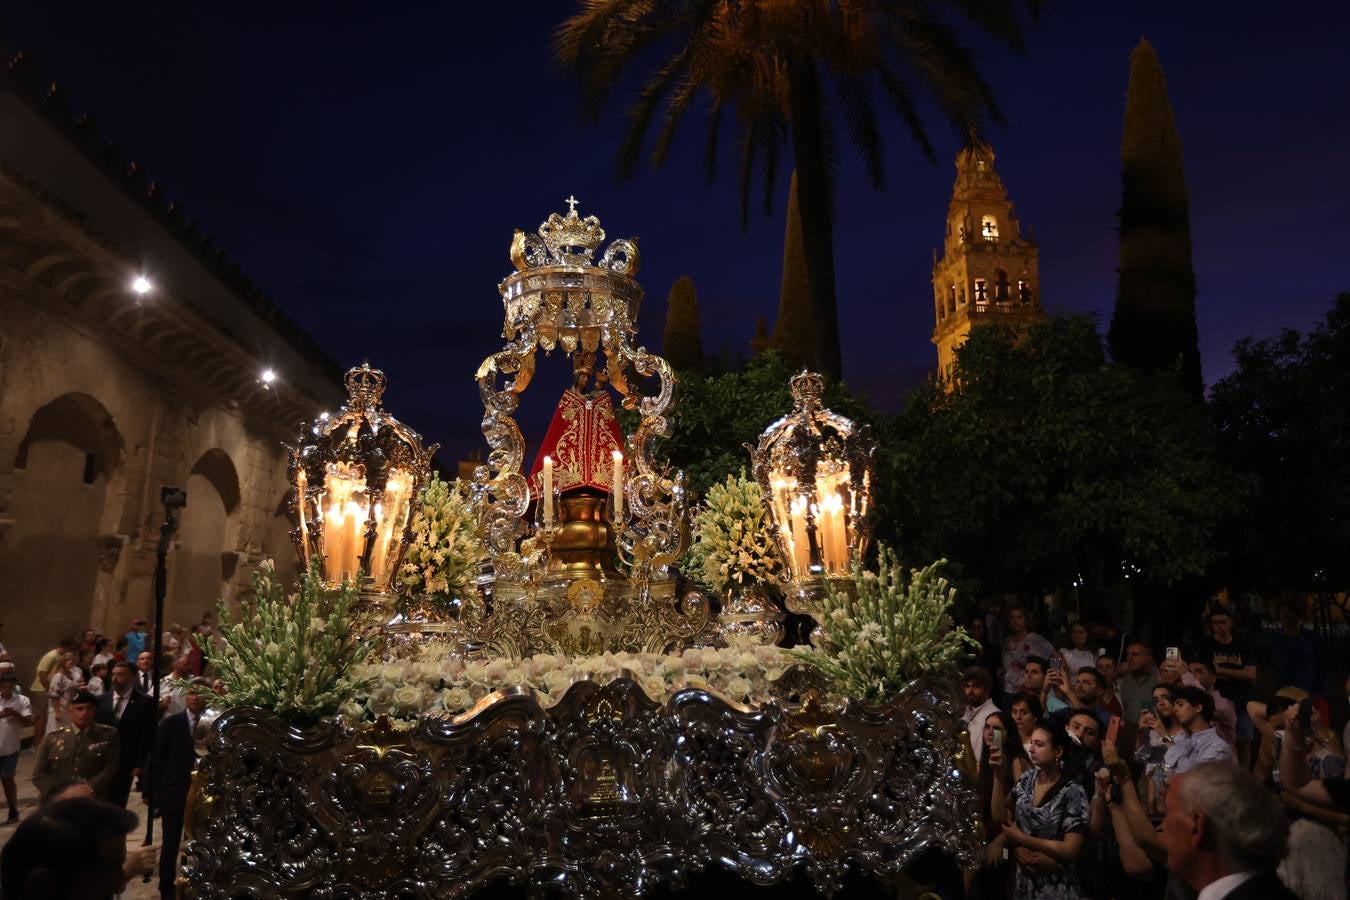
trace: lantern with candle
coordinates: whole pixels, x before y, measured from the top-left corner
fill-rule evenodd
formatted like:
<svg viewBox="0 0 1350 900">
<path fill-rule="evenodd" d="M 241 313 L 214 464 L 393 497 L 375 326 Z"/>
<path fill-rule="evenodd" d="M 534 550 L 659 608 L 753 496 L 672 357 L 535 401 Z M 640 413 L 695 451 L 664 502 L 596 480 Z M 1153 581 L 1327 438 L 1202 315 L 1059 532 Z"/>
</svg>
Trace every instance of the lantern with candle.
<svg viewBox="0 0 1350 900">
<path fill-rule="evenodd" d="M 823 407 L 824 381 L 819 375 L 805 370 L 790 381 L 794 410 L 763 432 L 756 447 L 751 450 L 754 477 L 760 485 L 786 567 L 785 599 L 789 610 L 818 619 L 822 596 L 830 583 L 843 590 L 850 588 L 852 567 L 861 560 L 870 539 L 869 516 L 873 443 L 868 429 Z"/>
<path fill-rule="evenodd" d="M 323 583 L 333 588 L 362 574 L 359 590 L 367 608 L 382 614 L 391 613 L 398 586 L 394 579 L 411 536 L 411 523 L 419 491 L 437 445 L 423 447 L 420 435 L 385 412 L 379 405 L 387 383 L 384 373 L 366 363 L 350 370 L 345 378 L 349 401 L 337 415 L 322 416 L 306 429 L 291 450 L 288 473 L 291 486 L 289 506 L 295 527 L 291 534 L 303 564 L 310 568 L 317 563 Z"/>
</svg>

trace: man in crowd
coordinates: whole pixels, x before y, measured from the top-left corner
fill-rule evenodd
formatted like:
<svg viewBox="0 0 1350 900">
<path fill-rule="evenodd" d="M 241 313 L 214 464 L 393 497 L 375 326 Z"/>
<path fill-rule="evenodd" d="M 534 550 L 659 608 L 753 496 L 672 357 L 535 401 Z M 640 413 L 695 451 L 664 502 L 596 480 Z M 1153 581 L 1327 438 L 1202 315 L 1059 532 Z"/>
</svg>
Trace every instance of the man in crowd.
<svg viewBox="0 0 1350 900">
<path fill-rule="evenodd" d="M 183 826 L 186 801 L 197 756 L 195 748 L 195 734 L 198 721 L 206 707 L 205 693 L 210 689 L 204 677 L 193 680 L 186 694 L 184 711 L 164 717 L 159 723 L 152 765 L 147 780 L 153 793 L 154 806 L 162 815 L 163 852 L 160 858 L 159 885 L 161 897 L 167 900 L 174 898 L 178 854 Z M 992 678 L 984 669 L 978 669 L 988 680 L 988 690 L 992 690 Z"/>
<path fill-rule="evenodd" d="M 10 671 L 0 676 L 0 778 L 8 808 L 8 823 L 18 822 L 19 816 L 17 798 L 16 770 L 20 752 L 23 729 L 32 724 L 31 704 L 28 698 L 17 692 L 17 677 Z"/>
<path fill-rule="evenodd" d="M 1211 639 L 1199 641 L 1194 658 L 1208 661 L 1216 673 L 1216 688 L 1235 708 L 1237 719 L 1237 742 L 1238 756 L 1244 767 L 1249 767 L 1250 747 L 1254 729 L 1252 722 L 1246 711 L 1248 701 L 1252 699 L 1252 688 L 1257 676 L 1257 670 L 1254 650 L 1245 642 L 1235 637 L 1233 614 L 1225 607 L 1215 607 L 1210 614 Z"/>
<path fill-rule="evenodd" d="M 0 895 L 17 900 L 37 900 L 41 898 L 66 898 L 77 900 L 110 898 L 124 890 L 126 883 L 124 869 L 127 835 L 137 826 L 136 814 L 85 796 L 50 804 L 21 823 L 0 853 Z"/>
<path fill-rule="evenodd" d="M 1235 752 L 1211 724 L 1214 713 L 1213 700 L 1202 688 L 1183 685 L 1172 689 L 1174 719 L 1185 729 L 1185 733 L 1177 736 L 1165 753 L 1164 764 L 1170 776 L 1186 772 L 1205 762 L 1233 762 Z"/>
<path fill-rule="evenodd" d="M 1117 693 L 1121 703 L 1123 718 L 1130 721 L 1137 721 L 1146 704 L 1151 702 L 1153 689 L 1160 682 L 1151 649 L 1144 642 L 1134 641 L 1126 648 L 1126 671 L 1118 680 Z"/>
<path fill-rule="evenodd" d="M 38 749 L 34 765 L 33 781 L 41 798 L 57 783 L 78 777 L 86 780 L 97 794 L 105 795 L 119 766 L 119 737 L 116 729 L 95 722 L 96 697 L 86 691 L 80 691 L 69 706 L 71 724 L 46 735 Z"/>
<path fill-rule="evenodd" d="M 1123 716 L 1123 708 L 1116 694 L 1116 684 L 1118 676 L 1118 665 L 1115 659 L 1103 653 L 1097 657 L 1096 667 L 1106 681 L 1106 687 L 1102 694 L 1101 703 L 1114 715 Z"/>
<path fill-rule="evenodd" d="M 130 628 L 124 637 L 126 644 L 126 654 L 125 659 L 134 659 L 147 649 L 146 645 L 147 631 L 148 626 L 146 620 L 142 618 L 137 618 L 132 621 Z"/>
<path fill-rule="evenodd" d="M 1279 687 L 1298 687 L 1316 700 L 1325 694 L 1325 676 L 1322 645 L 1316 634 L 1303 626 L 1303 613 L 1304 605 L 1299 597 L 1291 594 L 1283 597 L 1279 603 L 1278 612 L 1281 627 L 1267 636 Z M 1328 710 L 1322 708 L 1324 717 Z"/>
<path fill-rule="evenodd" d="M 63 654 L 77 650 L 78 643 L 72 635 L 61 639 L 58 646 L 48 651 L 41 657 L 36 669 L 35 677 L 29 690 L 33 716 L 33 733 L 32 738 L 34 745 L 40 745 L 45 733 L 48 715 L 48 703 L 47 686 L 60 664 Z"/>
<path fill-rule="evenodd" d="M 1232 703 L 1216 690 L 1216 673 L 1208 660 L 1196 660 L 1188 664 L 1190 674 L 1194 680 L 1194 686 L 1200 687 L 1210 695 L 1214 702 L 1214 724 L 1223 738 L 1236 750 L 1237 744 L 1237 715 Z"/>
<path fill-rule="evenodd" d="M 1104 733 L 1096 715 L 1088 709 L 1078 709 L 1068 716 L 1066 724 L 1066 730 L 1070 737 L 1088 754 L 1095 758 L 1099 754 L 1101 740 Z"/>
<path fill-rule="evenodd" d="M 121 754 L 116 773 L 106 795 L 109 801 L 121 806 L 127 805 L 133 780 L 140 778 L 148 752 L 152 723 L 156 717 L 153 700 L 133 688 L 137 670 L 126 662 L 114 664 L 111 675 L 111 689 L 103 694 L 98 703 L 97 720 L 104 725 L 114 727 L 121 738 Z"/>
<path fill-rule="evenodd" d="M 975 764 L 978 765 L 983 756 L 983 728 L 988 717 L 999 711 L 991 697 L 994 685 L 992 676 L 984 667 L 975 666 L 965 669 L 962 678 L 962 689 L 967 704 L 962 718 L 969 734 Z"/>
<path fill-rule="evenodd" d="M 1049 714 L 1068 707 L 1068 703 L 1055 687 L 1058 682 L 1050 677 L 1050 663 L 1047 658 L 1033 655 L 1028 657 L 1024 665 L 1024 691 L 1037 695 L 1045 712 Z"/>
<path fill-rule="evenodd" d="M 185 700 L 190 684 L 190 677 L 191 662 L 187 656 L 179 656 L 174 659 L 170 673 L 161 678 L 160 687 L 160 706 L 162 715 L 171 716 L 182 712 L 185 708 Z"/>
<path fill-rule="evenodd" d="M 1289 828 L 1279 802 L 1249 773 L 1225 762 L 1201 763 L 1190 771 L 1173 779 L 1162 830 L 1168 869 L 1207 900 L 1297 900 L 1295 895 L 1284 887 L 1275 871 L 1287 848 Z"/>
<path fill-rule="evenodd" d="M 154 658 L 152 651 L 146 650 L 137 654 L 135 658 L 135 671 L 134 675 L 135 681 L 134 685 L 136 690 L 147 695 L 152 695 L 154 682 L 153 673 Z"/>
</svg>

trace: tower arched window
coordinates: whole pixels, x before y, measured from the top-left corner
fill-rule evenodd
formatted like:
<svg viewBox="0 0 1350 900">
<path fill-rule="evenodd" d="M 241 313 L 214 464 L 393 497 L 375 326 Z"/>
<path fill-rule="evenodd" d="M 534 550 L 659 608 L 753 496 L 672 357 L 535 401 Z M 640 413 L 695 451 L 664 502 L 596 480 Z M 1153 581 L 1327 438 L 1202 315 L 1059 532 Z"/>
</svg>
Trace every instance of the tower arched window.
<svg viewBox="0 0 1350 900">
<path fill-rule="evenodd" d="M 1006 271 L 1002 269 L 997 269 L 995 281 L 995 298 L 996 302 L 1005 303 L 1009 301 L 1010 297 L 1010 285 Z"/>
<path fill-rule="evenodd" d="M 957 304 L 957 288 L 955 284 L 952 284 L 949 289 L 948 306 L 949 311 L 955 312 Z"/>
<path fill-rule="evenodd" d="M 981 305 L 987 303 L 988 299 L 986 279 L 975 279 L 974 286 L 974 300 L 976 304 Z"/>
<path fill-rule="evenodd" d="M 1032 302 L 1031 289 L 1030 283 L 1025 280 L 1018 280 L 1018 299 L 1020 303 L 1028 305 Z"/>
<path fill-rule="evenodd" d="M 999 236 L 997 219 L 990 215 L 984 215 L 981 221 L 981 235 L 984 240 L 990 242 L 996 242 Z"/>
</svg>

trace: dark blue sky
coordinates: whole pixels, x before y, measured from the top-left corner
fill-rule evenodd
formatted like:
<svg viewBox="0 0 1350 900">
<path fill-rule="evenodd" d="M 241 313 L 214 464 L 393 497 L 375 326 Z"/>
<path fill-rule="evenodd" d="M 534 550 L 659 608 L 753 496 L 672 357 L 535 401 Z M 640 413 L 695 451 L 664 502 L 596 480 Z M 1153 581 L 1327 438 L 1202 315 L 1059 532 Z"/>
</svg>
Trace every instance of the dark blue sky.
<svg viewBox="0 0 1350 900">
<path fill-rule="evenodd" d="M 315 5 L 301 12 L 280 4 L 64 4 L 52 1 L 0 13 L 0 43 L 32 55 L 45 79 L 64 83 L 78 112 L 89 111 L 167 193 L 344 366 L 368 357 L 391 375 L 388 409 L 444 445 L 447 462 L 481 445 L 473 371 L 501 343 L 498 281 L 510 271 L 507 251 L 513 228 L 532 230 L 572 192 L 612 237 L 640 236 L 646 290 L 640 342 L 659 350 L 665 294 L 674 278 L 688 273 L 699 287 L 705 349 L 743 352 L 759 317 L 775 314 L 781 263 L 782 204 L 741 232 L 730 156 L 711 190 L 703 187 L 701 118 L 691 118 L 667 167 L 618 183 L 613 165 L 626 98 L 594 127 L 579 120 L 575 90 L 551 66 L 550 32 L 572 3 L 448 4 L 420 11 Z M 1145 34 L 1161 56 L 1186 153 L 1204 370 L 1209 382 L 1227 372 L 1235 339 L 1312 325 L 1350 283 L 1350 67 L 1343 41 L 1350 24 L 1347 4 L 1062 3 L 1029 32 L 1030 53 L 1016 58 L 974 40 L 1011 125 L 992 134 L 997 164 L 1023 223 L 1036 231 L 1046 306 L 1109 315 L 1114 294 L 1120 133 L 1130 48 Z M 886 122 L 888 190 L 872 193 L 855 158 L 845 152 L 838 185 L 836 251 L 846 377 L 854 386 L 890 407 L 934 365 L 929 277 L 932 248 L 941 242 L 957 142 L 933 119 L 942 161 L 929 165 L 893 121 Z M 540 424 L 565 381 L 567 366 L 557 358 L 542 366 L 521 421 Z"/>
</svg>

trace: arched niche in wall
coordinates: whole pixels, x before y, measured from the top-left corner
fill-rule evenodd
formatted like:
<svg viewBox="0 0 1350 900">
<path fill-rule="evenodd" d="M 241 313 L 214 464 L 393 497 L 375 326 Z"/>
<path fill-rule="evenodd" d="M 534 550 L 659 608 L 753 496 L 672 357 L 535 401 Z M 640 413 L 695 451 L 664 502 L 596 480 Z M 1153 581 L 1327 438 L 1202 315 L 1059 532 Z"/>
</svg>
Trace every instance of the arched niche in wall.
<svg viewBox="0 0 1350 900">
<path fill-rule="evenodd" d="M 108 485 L 119 482 L 125 442 L 104 403 L 85 393 L 66 393 L 38 408 L 27 423 L 13 462 L 13 483 L 7 515 L 14 521 L 0 542 L 0 566 L 9 628 L 4 640 L 20 674 L 32 672 L 40 656 L 63 636 L 78 633 L 91 625 L 100 560 L 100 534 L 103 521 L 117 517 L 107 509 L 115 497 Z"/>
<path fill-rule="evenodd" d="M 272 512 L 267 521 L 264 535 L 263 550 L 264 557 L 273 559 L 278 578 L 289 588 L 295 584 L 298 578 L 300 566 L 291 535 L 292 525 L 288 509 L 289 488 Z"/>
<path fill-rule="evenodd" d="M 171 561 L 171 591 L 166 603 L 166 624 L 182 624 L 186 626 L 199 622 L 206 611 L 213 610 L 238 562 L 233 553 L 233 540 L 241 498 L 239 479 L 234 463 L 225 451 L 215 447 L 205 452 L 194 464 L 186 483 L 187 505 L 181 514 L 175 552 Z"/>
</svg>

